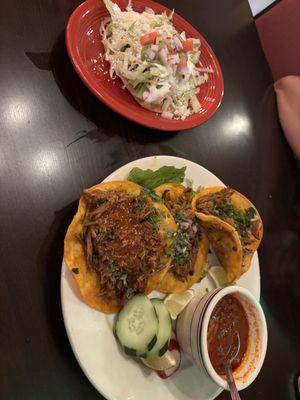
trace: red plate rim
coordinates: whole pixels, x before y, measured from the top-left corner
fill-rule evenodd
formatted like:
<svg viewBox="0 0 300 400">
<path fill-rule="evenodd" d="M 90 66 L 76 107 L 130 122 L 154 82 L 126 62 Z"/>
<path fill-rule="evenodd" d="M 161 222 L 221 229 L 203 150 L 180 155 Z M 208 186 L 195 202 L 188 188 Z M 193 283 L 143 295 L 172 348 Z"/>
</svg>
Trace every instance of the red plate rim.
<svg viewBox="0 0 300 400">
<path fill-rule="evenodd" d="M 222 101 L 224 90 L 224 84 L 222 71 L 219 63 L 214 53 L 209 45 L 201 34 L 181 16 L 175 13 L 173 17 L 174 26 L 176 27 L 176 22 L 185 25 L 188 29 L 190 36 L 201 39 L 202 47 L 205 47 L 215 66 L 216 84 L 215 102 L 213 107 L 211 107 L 203 114 L 193 114 L 184 120 L 170 120 L 163 118 L 155 113 L 147 110 L 147 117 L 140 115 L 138 111 L 134 111 L 118 101 L 113 96 L 108 99 L 102 92 L 100 88 L 93 84 L 93 80 L 90 73 L 82 60 L 75 40 L 82 17 L 87 13 L 96 8 L 105 7 L 103 2 L 99 0 L 87 0 L 82 3 L 74 10 L 69 19 L 66 30 L 66 44 L 68 53 L 71 61 L 78 75 L 91 92 L 106 105 L 113 110 L 124 117 L 139 124 L 147 127 L 165 131 L 176 131 L 189 129 L 202 124 L 212 117 L 218 109 Z M 141 0 L 133 1 L 133 6 L 137 2 L 146 7 L 150 7 L 156 12 L 160 13 L 164 11 L 171 13 L 170 9 L 162 5 L 151 0 Z M 142 106 L 138 105 L 137 110 Z"/>
</svg>

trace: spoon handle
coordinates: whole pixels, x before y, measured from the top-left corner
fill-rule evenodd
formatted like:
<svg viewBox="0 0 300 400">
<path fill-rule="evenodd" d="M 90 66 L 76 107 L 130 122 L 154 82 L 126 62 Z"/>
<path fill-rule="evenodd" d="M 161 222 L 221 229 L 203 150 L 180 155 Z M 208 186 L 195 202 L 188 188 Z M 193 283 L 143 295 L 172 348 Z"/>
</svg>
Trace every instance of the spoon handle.
<svg viewBox="0 0 300 400">
<path fill-rule="evenodd" d="M 228 385 L 230 390 L 232 400 L 241 400 L 240 396 L 238 392 L 232 372 L 230 363 L 226 363 L 225 369 L 225 373 L 227 378 Z"/>
</svg>

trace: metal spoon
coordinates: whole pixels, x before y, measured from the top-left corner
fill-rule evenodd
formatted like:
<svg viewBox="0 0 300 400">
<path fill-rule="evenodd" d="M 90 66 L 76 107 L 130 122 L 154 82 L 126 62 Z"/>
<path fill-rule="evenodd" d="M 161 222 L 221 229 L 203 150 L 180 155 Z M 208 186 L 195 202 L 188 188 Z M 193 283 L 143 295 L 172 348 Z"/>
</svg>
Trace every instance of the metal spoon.
<svg viewBox="0 0 300 400">
<path fill-rule="evenodd" d="M 236 331 L 233 337 L 233 339 L 227 355 L 226 358 L 227 360 L 224 366 L 226 376 L 231 395 L 231 399 L 234 400 L 241 400 L 240 396 L 238 392 L 232 372 L 231 364 L 238 354 L 240 347 L 240 338 L 238 332 Z"/>
</svg>

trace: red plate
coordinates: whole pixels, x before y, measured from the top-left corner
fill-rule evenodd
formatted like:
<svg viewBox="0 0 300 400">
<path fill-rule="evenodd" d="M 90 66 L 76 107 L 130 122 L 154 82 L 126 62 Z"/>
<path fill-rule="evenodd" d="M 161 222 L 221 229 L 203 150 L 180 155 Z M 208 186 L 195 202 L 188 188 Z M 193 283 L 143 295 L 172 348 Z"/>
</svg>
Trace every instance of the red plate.
<svg viewBox="0 0 300 400">
<path fill-rule="evenodd" d="M 187 37 L 199 38 L 201 42 L 201 49 L 200 64 L 205 68 L 211 68 L 214 72 L 209 74 L 208 82 L 200 86 L 198 97 L 201 107 L 201 111 L 188 117 L 184 120 L 172 120 L 164 119 L 160 115 L 142 108 L 126 89 L 122 89 L 121 79 L 110 80 L 108 73 L 109 64 L 100 58 L 104 50 L 99 31 L 101 20 L 110 15 L 101 0 L 87 0 L 74 11 L 69 20 L 66 32 L 66 42 L 69 55 L 77 73 L 89 89 L 106 105 L 123 116 L 144 126 L 167 131 L 174 131 L 192 128 L 206 121 L 213 115 L 220 105 L 223 94 L 223 78 L 220 66 L 212 50 L 205 40 L 191 25 L 178 15 L 174 13 L 173 24 L 177 30 L 186 32 Z M 151 7 L 156 13 L 161 13 L 166 10 L 169 15 L 170 10 L 163 6 L 150 0 L 132 0 L 133 10 L 141 12 L 147 7 Z M 124 10 L 129 0 L 114 0 Z"/>
</svg>

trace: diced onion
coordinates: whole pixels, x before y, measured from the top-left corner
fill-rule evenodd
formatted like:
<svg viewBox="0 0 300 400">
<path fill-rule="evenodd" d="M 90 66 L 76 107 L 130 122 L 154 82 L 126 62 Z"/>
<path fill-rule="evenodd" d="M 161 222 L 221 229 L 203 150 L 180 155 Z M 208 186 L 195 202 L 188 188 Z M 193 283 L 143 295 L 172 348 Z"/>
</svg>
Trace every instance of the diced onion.
<svg viewBox="0 0 300 400">
<path fill-rule="evenodd" d="M 200 104 L 196 96 L 193 96 L 190 101 L 191 105 L 192 108 L 195 113 L 199 112 L 201 108 Z"/>
<path fill-rule="evenodd" d="M 174 64 L 178 64 L 180 60 L 178 54 L 173 54 L 175 55 L 170 55 L 168 58 L 169 64 L 173 65 Z"/>
<path fill-rule="evenodd" d="M 189 224 L 189 223 L 184 221 L 180 223 L 180 226 L 185 229 L 188 229 L 190 225 Z"/>
<path fill-rule="evenodd" d="M 163 119 L 164 118 L 167 119 L 171 119 L 173 118 L 173 114 L 172 112 L 164 111 L 163 111 L 161 115 Z"/>
<path fill-rule="evenodd" d="M 146 100 L 149 95 L 149 91 L 144 91 L 142 95 L 143 99 Z"/>
<path fill-rule="evenodd" d="M 156 53 L 157 52 L 153 51 L 152 50 L 150 47 L 147 51 L 147 55 L 150 60 L 153 60 L 155 58 L 156 54 Z"/>
<path fill-rule="evenodd" d="M 200 72 L 205 73 L 213 73 L 213 69 L 210 67 L 205 67 L 207 68 L 203 67 L 199 67 L 196 69 Z"/>
<path fill-rule="evenodd" d="M 164 64 L 162 65 L 168 66 L 167 54 L 165 49 L 163 48 L 161 48 L 159 52 L 159 57 L 161 61 Z"/>
<path fill-rule="evenodd" d="M 186 36 L 185 31 L 182 31 L 180 35 L 180 36 L 182 40 L 186 40 Z"/>
<path fill-rule="evenodd" d="M 154 15 L 156 13 L 153 11 L 154 10 L 149 7 L 146 7 L 145 10 L 146 13 Z"/>
<path fill-rule="evenodd" d="M 175 35 L 173 39 L 175 46 L 178 52 L 179 51 L 183 49 L 183 48 L 182 44 L 179 38 Z"/>
</svg>

